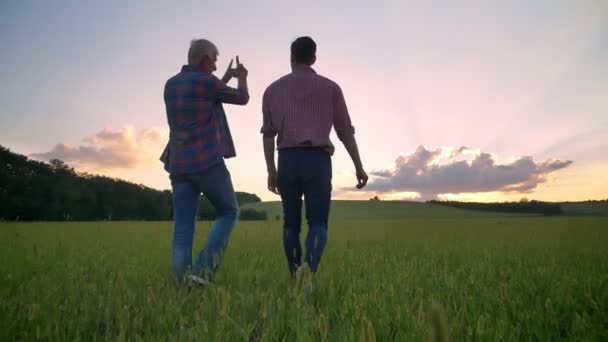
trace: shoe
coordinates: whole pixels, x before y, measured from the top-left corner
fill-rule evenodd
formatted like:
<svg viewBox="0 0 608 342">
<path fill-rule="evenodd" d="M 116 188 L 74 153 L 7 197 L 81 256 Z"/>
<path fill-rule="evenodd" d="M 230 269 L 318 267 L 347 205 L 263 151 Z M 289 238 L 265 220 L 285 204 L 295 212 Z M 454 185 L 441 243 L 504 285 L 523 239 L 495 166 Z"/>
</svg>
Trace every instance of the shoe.
<svg viewBox="0 0 608 342">
<path fill-rule="evenodd" d="M 211 282 L 204 278 L 196 275 L 191 275 L 187 278 L 189 278 L 191 282 L 199 286 L 210 288 L 214 286 L 213 285 Z"/>
<path fill-rule="evenodd" d="M 306 297 L 310 296 L 313 288 L 312 281 L 312 273 L 307 263 L 305 263 L 298 268 L 295 273 L 296 283 L 296 287 L 295 289 L 297 294 L 302 294 Z"/>
</svg>

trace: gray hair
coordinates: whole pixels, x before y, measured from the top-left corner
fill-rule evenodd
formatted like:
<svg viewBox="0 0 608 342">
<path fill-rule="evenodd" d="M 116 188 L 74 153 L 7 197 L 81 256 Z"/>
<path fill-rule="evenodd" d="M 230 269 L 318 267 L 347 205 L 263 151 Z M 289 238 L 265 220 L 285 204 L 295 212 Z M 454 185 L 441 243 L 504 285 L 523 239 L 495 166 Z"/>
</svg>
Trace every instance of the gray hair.
<svg viewBox="0 0 608 342">
<path fill-rule="evenodd" d="M 190 45 L 188 53 L 188 64 L 193 65 L 198 65 L 205 55 L 211 58 L 214 53 L 217 54 L 218 52 L 217 48 L 211 41 L 204 39 L 192 39 Z"/>
</svg>

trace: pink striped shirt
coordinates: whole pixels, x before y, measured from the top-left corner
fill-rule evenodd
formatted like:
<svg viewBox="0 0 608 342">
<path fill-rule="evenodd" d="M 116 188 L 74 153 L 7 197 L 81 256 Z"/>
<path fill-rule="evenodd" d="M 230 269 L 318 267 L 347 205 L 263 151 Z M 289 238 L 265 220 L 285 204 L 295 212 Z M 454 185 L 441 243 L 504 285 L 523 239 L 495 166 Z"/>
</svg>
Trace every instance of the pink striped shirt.
<svg viewBox="0 0 608 342">
<path fill-rule="evenodd" d="M 324 147 L 331 155 L 334 151 L 334 147 L 330 140 L 329 135 L 333 126 L 340 140 L 353 135 L 354 131 L 342 92 L 337 83 L 317 74 L 311 67 L 297 67 L 293 72 L 277 80 L 268 87 L 263 96 L 263 125 L 260 132 L 266 137 L 277 137 L 277 149 L 281 149 L 293 147 Z"/>
</svg>

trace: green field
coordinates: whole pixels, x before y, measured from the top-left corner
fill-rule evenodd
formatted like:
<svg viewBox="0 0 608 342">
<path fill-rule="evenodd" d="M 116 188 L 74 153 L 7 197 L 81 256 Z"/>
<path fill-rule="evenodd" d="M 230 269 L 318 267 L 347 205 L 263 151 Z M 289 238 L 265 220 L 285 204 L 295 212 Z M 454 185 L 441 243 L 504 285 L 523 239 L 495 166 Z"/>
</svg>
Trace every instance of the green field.
<svg viewBox="0 0 608 342">
<path fill-rule="evenodd" d="M 418 203 L 398 202 L 334 202 L 328 245 L 309 297 L 295 291 L 283 256 L 281 221 L 274 219 L 280 212 L 277 202 L 258 205 L 272 213 L 268 221 L 240 222 L 233 234 L 225 261 L 212 289 L 176 286 L 171 277 L 170 256 L 171 222 L 0 223 L 0 340 L 109 340 L 238 341 L 257 340 L 280 341 L 354 341 L 371 332 L 378 341 L 425 340 L 434 333 L 447 332 L 452 340 L 513 340 L 608 340 L 608 218 L 593 216 L 540 217 L 483 213 Z M 199 248 L 210 226 L 210 222 L 199 222 L 196 244 Z"/>
</svg>

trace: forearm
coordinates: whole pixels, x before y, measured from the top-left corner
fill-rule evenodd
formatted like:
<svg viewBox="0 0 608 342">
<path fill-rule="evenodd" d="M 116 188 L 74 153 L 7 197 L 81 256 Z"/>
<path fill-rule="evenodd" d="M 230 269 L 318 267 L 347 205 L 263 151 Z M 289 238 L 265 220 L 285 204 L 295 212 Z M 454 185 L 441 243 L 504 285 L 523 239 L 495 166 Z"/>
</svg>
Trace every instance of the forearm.
<svg viewBox="0 0 608 342">
<path fill-rule="evenodd" d="M 277 171 L 275 163 L 274 154 L 275 156 L 275 141 L 274 137 L 264 137 L 263 140 L 264 152 L 266 163 L 267 168 L 267 172 L 270 174 L 276 173 Z"/>
<path fill-rule="evenodd" d="M 353 162 L 356 169 L 357 170 L 361 170 L 363 169 L 358 148 L 354 134 L 351 134 L 344 137 L 343 136 L 342 142 L 350 156 Z"/>
<path fill-rule="evenodd" d="M 237 88 L 240 90 L 246 95 L 247 99 L 249 98 L 248 87 L 247 82 L 247 78 L 245 77 L 239 77 L 238 80 L 238 84 Z"/>
</svg>

